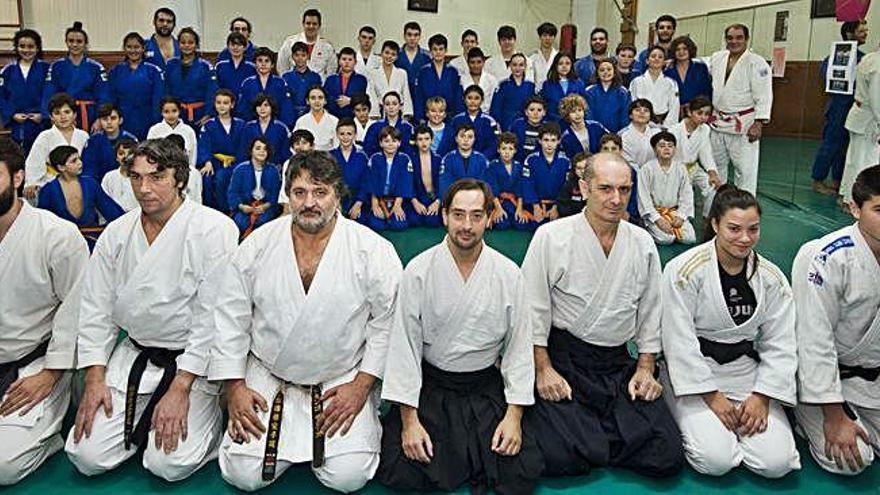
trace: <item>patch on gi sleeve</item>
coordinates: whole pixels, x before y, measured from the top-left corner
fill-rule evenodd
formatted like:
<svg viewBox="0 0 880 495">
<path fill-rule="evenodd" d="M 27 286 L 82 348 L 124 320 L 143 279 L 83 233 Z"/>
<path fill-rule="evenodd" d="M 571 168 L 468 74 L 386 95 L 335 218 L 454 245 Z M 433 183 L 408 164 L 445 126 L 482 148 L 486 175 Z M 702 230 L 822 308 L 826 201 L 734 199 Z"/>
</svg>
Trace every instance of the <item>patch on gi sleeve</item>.
<svg viewBox="0 0 880 495">
<path fill-rule="evenodd" d="M 816 259 L 822 263 L 826 262 L 828 257 L 838 250 L 846 248 L 854 247 L 854 243 L 851 237 L 847 235 L 837 239 L 827 245 L 816 255 Z"/>
<path fill-rule="evenodd" d="M 770 74 L 769 73 L 768 69 L 764 68 L 763 68 L 759 70 L 759 76 L 762 77 L 766 77 Z"/>
<path fill-rule="evenodd" d="M 817 271 L 813 270 L 808 273 L 808 282 L 818 287 L 822 287 L 824 283 L 824 279 Z"/>
</svg>

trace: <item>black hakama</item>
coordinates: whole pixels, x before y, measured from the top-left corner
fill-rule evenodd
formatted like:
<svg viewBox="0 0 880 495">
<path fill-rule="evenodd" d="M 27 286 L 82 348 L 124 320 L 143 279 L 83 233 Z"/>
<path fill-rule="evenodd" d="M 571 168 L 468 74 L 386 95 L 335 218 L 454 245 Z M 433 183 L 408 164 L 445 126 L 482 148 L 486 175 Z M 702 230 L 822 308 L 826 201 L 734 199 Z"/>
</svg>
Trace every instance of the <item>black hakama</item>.
<svg viewBox="0 0 880 495">
<path fill-rule="evenodd" d="M 586 474 L 591 467 L 613 466 L 625 468 L 646 476 L 661 477 L 675 475 L 683 468 L 685 459 L 679 430 L 664 400 L 649 402 L 640 400 L 630 401 L 627 388 L 637 363 L 629 354 L 625 345 L 614 347 L 602 347 L 587 343 L 564 330 L 553 328 L 549 336 L 548 350 L 553 367 L 571 386 L 573 401 L 550 402 L 536 396 L 536 404 L 527 411 L 524 425 L 534 433 L 545 462 L 544 474 L 550 476 Z"/>
<path fill-rule="evenodd" d="M 395 405 L 383 419 L 383 434 L 381 459 L 376 478 L 385 485 L 402 490 L 454 490 L 465 484 L 476 487 L 487 487 L 501 494 L 516 494 L 531 493 L 543 467 L 540 454 L 533 435 L 524 426 L 521 452 L 514 456 L 502 456 L 491 451 L 491 441 L 496 428 L 505 415 L 507 406 L 503 391 L 502 375 L 496 366 L 477 371 L 456 373 L 442 370 L 423 361 L 422 366 L 423 379 L 418 412 L 420 420 L 432 440 L 434 456 L 429 464 L 408 459 L 403 452 L 401 441 L 402 427 L 399 406 Z"/>
</svg>

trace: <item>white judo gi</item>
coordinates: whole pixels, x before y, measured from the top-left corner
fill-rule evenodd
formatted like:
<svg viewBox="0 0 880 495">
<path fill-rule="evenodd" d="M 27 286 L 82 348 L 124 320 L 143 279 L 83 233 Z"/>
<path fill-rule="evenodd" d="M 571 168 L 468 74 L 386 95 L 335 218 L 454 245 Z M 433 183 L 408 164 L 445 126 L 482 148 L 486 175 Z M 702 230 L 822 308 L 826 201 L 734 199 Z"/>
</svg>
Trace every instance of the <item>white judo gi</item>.
<svg viewBox="0 0 880 495">
<path fill-rule="evenodd" d="M 657 159 L 648 162 L 638 171 L 637 196 L 640 216 L 645 220 L 645 227 L 658 244 L 667 245 L 677 241 L 686 244 L 696 243 L 696 235 L 691 220 L 694 214 L 694 205 L 693 192 L 687 169 L 683 163 L 674 158 L 669 168 L 664 170 Z M 663 231 L 655 223 L 664 216 L 668 221 L 672 215 L 683 220 L 679 233 L 670 234 Z"/>
<path fill-rule="evenodd" d="M 101 409 L 95 415 L 91 436 L 74 443 L 72 429 L 65 448 L 73 464 L 84 474 L 95 475 L 113 469 L 137 452 L 135 445 L 126 451 L 123 440 L 126 396 L 130 371 L 140 352 L 130 339 L 143 346 L 185 351 L 175 359 L 178 368 L 197 375 L 189 395 L 188 438 L 169 454 L 155 448 L 153 431 L 149 435 L 142 465 L 154 474 L 170 481 L 184 479 L 216 456 L 222 429 L 222 416 L 219 401 L 220 385 L 205 380 L 213 328 L 210 321 L 210 309 L 215 299 L 213 277 L 219 273 L 237 244 L 238 230 L 232 220 L 218 212 L 185 199 L 152 243 L 148 244 L 142 225 L 140 208 L 131 211 L 110 224 L 100 236 L 83 278 L 79 333 L 77 338 L 78 368 L 106 365 L 106 384 L 110 390 L 113 410 L 109 420 Z M 139 421 L 144 409 L 162 377 L 164 370 L 148 361 L 138 389 L 135 424 Z M 119 330 L 126 330 L 128 337 L 116 345 Z"/>
<path fill-rule="evenodd" d="M 713 116 L 710 125 L 712 129 L 711 140 L 715 160 L 721 180 L 727 183 L 728 165 L 732 163 L 734 168 L 734 185 L 755 194 L 757 188 L 760 139 L 750 143 L 746 134 L 750 126 L 757 120 L 770 120 L 773 96 L 772 91 L 772 78 L 769 65 L 761 56 L 749 50 L 742 54 L 730 72 L 729 77 L 725 77 L 730 51 L 723 50 L 714 53 L 708 60 L 713 86 Z"/>
<path fill-rule="evenodd" d="M 320 75 L 322 80 L 326 80 L 328 76 L 337 72 L 338 64 L 337 58 L 333 47 L 329 41 L 319 35 L 312 48 L 308 63 L 308 68 Z M 293 69 L 294 65 L 291 57 L 293 45 L 297 42 L 302 42 L 308 44 L 304 31 L 285 39 L 278 51 L 277 62 L 277 74 L 282 75 L 289 70 Z"/>
<path fill-rule="evenodd" d="M 880 368 L 880 266 L 855 223 L 802 246 L 795 260 L 792 272 L 793 286 L 797 310 L 797 338 L 799 361 L 798 383 L 800 403 L 795 411 L 800 428 L 809 441 L 812 456 L 823 469 L 840 474 L 857 474 L 847 468 L 839 469 L 834 460 L 826 456 L 822 404 L 846 403 L 858 418 L 855 422 L 869 433 L 870 446 L 857 439 L 862 460 L 869 466 L 880 451 L 880 384 L 859 377 L 841 378 L 840 366 Z"/>
<path fill-rule="evenodd" d="M 880 138 L 880 52 L 874 52 L 864 56 L 857 66 L 855 76 L 855 102 L 850 109 L 845 122 L 845 127 L 849 132 L 850 140 L 848 145 L 844 171 L 841 181 L 840 192 L 846 202 L 850 202 L 852 198 L 852 187 L 858 174 L 866 168 L 880 163 L 880 146 L 878 142 Z"/>
<path fill-rule="evenodd" d="M 528 62 L 531 67 L 531 78 L 534 82 L 536 88 L 541 88 L 546 79 L 553 61 L 559 52 L 556 48 L 552 48 L 549 58 L 545 59 L 540 49 L 528 57 Z M 590 81 L 584 80 L 585 85 L 589 85 Z M 578 76 L 583 79 L 582 75 Z"/>
<path fill-rule="evenodd" d="M 48 346 L 45 355 L 18 369 L 19 379 L 33 375 L 44 369 L 69 370 L 74 368 L 77 314 L 76 283 L 88 261 L 88 250 L 85 240 L 74 225 L 45 210 L 37 209 L 22 200 L 22 209 L 0 243 L 0 278 L 4 286 L 0 300 L 0 363 L 9 363 L 22 359 L 48 339 Z M 71 373 L 64 373 L 50 394 L 23 416 L 17 411 L 0 419 L 0 485 L 14 484 L 33 472 L 50 456 L 62 448 L 64 442 L 60 434 L 63 419 L 67 411 L 70 398 Z"/>
<path fill-rule="evenodd" d="M 633 102 L 637 99 L 647 99 L 652 103 L 654 114 L 659 115 L 666 114 L 662 124 L 666 127 L 671 127 L 679 122 L 680 107 L 678 86 L 676 82 L 661 73 L 655 80 L 648 71 L 630 81 L 629 88 Z"/>
<path fill-rule="evenodd" d="M 693 248 L 671 260 L 665 267 L 662 288 L 662 342 L 667 365 L 662 376 L 665 383 L 671 383 L 671 393 L 664 394 L 680 428 L 687 458 L 692 467 L 700 473 L 720 476 L 742 463 L 753 472 L 768 478 L 777 478 L 801 467 L 791 428 L 781 406 L 793 406 L 797 398 L 794 380 L 797 365 L 794 306 L 790 287 L 783 274 L 774 264 L 757 254 L 757 271 L 753 273 L 752 257 L 748 262 L 747 275 L 757 303 L 752 316 L 740 325 L 736 325 L 730 314 L 723 294 L 714 239 Z M 701 394 L 718 390 L 738 406 L 754 392 L 771 397 L 766 431 L 744 438 L 728 430 L 702 399 Z M 724 365 L 702 353 L 699 338 L 726 344 L 752 341 L 760 363 L 745 354 Z"/>
<path fill-rule="evenodd" d="M 703 218 L 707 217 L 716 191 L 709 182 L 708 172 L 713 170 L 717 172 L 717 166 L 714 159 L 711 141 L 711 131 L 708 125 L 700 125 L 693 132 L 689 133 L 683 121 L 674 125 L 667 130 L 676 137 L 676 143 L 675 159 L 680 160 L 687 168 L 692 185 L 698 189 L 702 197 L 703 203 Z"/>
<path fill-rule="evenodd" d="M 75 128 L 69 143 L 59 129 L 53 125 L 39 134 L 33 144 L 25 162 L 25 187 L 36 185 L 42 187 L 53 179 L 55 172 L 50 173 L 47 167 L 49 155 L 54 148 L 64 145 L 75 146 L 81 153 L 89 138 L 89 134 L 81 129 Z"/>
<path fill-rule="evenodd" d="M 320 151 L 330 151 L 339 145 L 336 133 L 336 127 L 339 119 L 325 110 L 319 123 L 316 119 L 314 114 L 310 111 L 298 118 L 292 132 L 301 129 L 305 129 L 311 132 L 314 138 L 314 149 Z"/>
<path fill-rule="evenodd" d="M 353 380 L 359 371 L 379 378 L 383 376 L 389 332 L 393 322 L 396 293 L 403 268 L 391 244 L 374 232 L 337 214 L 335 226 L 307 294 L 304 290 L 295 255 L 291 231 L 292 218 L 289 214 L 266 224 L 248 237 L 235 253 L 222 280 L 215 315 L 217 334 L 211 353 L 209 376 L 212 380 L 246 379 L 246 385 L 271 403 L 279 390 L 285 392 L 277 456 L 276 479 L 292 464 L 313 460 L 311 397 L 307 386 L 320 385 L 324 391 Z M 322 484 L 340 491 L 358 490 L 372 477 L 378 465 L 381 433 L 378 415 L 379 392 L 372 394 L 346 434 L 325 438 L 325 465 L 313 470 Z M 224 434 L 219 459 L 223 479 L 242 490 L 256 490 L 272 483 L 261 478 L 266 439 L 239 444 Z M 269 413 L 257 412 L 261 421 L 268 426 Z"/>
<path fill-rule="evenodd" d="M 414 105 L 409 88 L 407 72 L 403 69 L 393 66 L 390 78 L 386 77 L 384 68 L 381 66 L 367 74 L 368 82 L 367 92 L 371 102 L 370 116 L 377 118 L 382 116 L 381 108 L 384 97 L 388 92 L 395 91 L 400 95 L 401 103 L 401 115 L 413 115 L 414 109 Z M 359 135 L 359 139 L 362 141 L 364 137 Z"/>
<path fill-rule="evenodd" d="M 122 174 L 119 169 L 115 169 L 106 173 L 102 179 L 101 186 L 105 193 L 109 196 L 126 212 L 133 210 L 139 206 L 131 184 L 130 179 Z"/>
<path fill-rule="evenodd" d="M 648 162 L 654 159 L 656 155 L 650 143 L 650 139 L 662 129 L 653 124 L 648 124 L 644 132 L 640 132 L 631 123 L 618 132 L 622 142 L 622 154 L 625 160 L 637 171 Z"/>
</svg>

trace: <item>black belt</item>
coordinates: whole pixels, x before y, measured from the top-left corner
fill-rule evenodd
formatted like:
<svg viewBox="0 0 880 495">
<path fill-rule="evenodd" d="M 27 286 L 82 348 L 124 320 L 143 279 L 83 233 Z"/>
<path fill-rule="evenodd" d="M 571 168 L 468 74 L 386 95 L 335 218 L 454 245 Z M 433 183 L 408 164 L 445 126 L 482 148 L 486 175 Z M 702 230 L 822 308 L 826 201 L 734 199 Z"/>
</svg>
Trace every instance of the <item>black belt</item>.
<svg viewBox="0 0 880 495">
<path fill-rule="evenodd" d="M 720 365 L 724 365 L 734 361 L 743 356 L 747 356 L 759 364 L 762 360 L 754 347 L 754 341 L 746 340 L 734 343 L 723 343 L 710 340 L 702 337 L 698 337 L 701 353 L 705 356 L 710 357 Z"/>
<path fill-rule="evenodd" d="M 151 424 L 153 411 L 158 403 L 168 390 L 177 372 L 176 357 L 183 354 L 184 350 L 173 350 L 155 347 L 144 347 L 129 336 L 129 340 L 140 352 L 132 365 L 128 378 L 126 394 L 124 429 L 124 447 L 128 451 L 132 444 L 142 446 L 146 441 Z M 148 361 L 158 367 L 163 368 L 163 375 L 158 385 L 149 400 L 136 426 L 134 422 L 139 386 Z"/>
<path fill-rule="evenodd" d="M 47 339 L 39 345 L 31 352 L 19 359 L 11 362 L 0 364 L 0 399 L 4 396 L 9 388 L 19 377 L 19 369 L 29 365 L 37 359 L 46 355 L 49 342 Z"/>
<path fill-rule="evenodd" d="M 880 367 L 872 368 L 868 368 L 857 366 L 852 366 L 844 365 L 839 363 L 838 366 L 840 373 L 840 379 L 843 380 L 857 377 L 872 382 L 876 381 L 879 376 L 880 378 Z"/>
<path fill-rule="evenodd" d="M 284 398 L 284 386 L 283 384 L 272 401 L 266 439 L 266 446 L 264 454 L 262 469 L 262 479 L 268 482 L 274 480 L 276 471 L 278 448 L 280 440 Z M 312 463 L 312 468 L 319 468 L 323 466 L 325 458 L 325 441 L 324 434 L 321 430 L 323 415 L 323 403 L 322 398 L 323 394 L 321 385 L 306 385 L 300 387 L 309 389 L 311 400 L 312 422 L 312 444 L 313 448 Z"/>
</svg>

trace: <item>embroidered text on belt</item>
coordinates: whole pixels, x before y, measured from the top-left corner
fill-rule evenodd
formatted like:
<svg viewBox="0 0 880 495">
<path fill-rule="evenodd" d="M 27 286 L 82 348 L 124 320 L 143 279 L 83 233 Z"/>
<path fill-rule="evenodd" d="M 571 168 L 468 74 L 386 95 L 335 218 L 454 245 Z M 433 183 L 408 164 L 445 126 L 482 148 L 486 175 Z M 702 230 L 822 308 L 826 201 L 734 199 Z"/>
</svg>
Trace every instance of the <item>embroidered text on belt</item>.
<svg viewBox="0 0 880 495">
<path fill-rule="evenodd" d="M 235 163 L 236 156 L 219 153 L 214 153 L 212 158 L 214 158 L 221 162 L 221 163 L 224 168 L 228 168 Z"/>
<path fill-rule="evenodd" d="M 274 480 L 277 464 L 283 414 L 284 396 L 284 389 L 289 383 L 283 382 L 275 396 L 271 405 L 262 470 L 262 478 L 265 482 Z M 325 451 L 324 434 L 321 430 L 323 417 L 322 386 L 318 385 L 301 385 L 299 386 L 310 391 L 312 423 L 312 468 L 319 468 L 323 466 L 325 458 Z"/>
<path fill-rule="evenodd" d="M 46 355 L 48 347 L 49 341 L 47 340 L 37 346 L 34 350 L 17 360 L 11 362 L 0 364 L 0 399 L 4 396 L 9 388 L 19 377 L 19 369 L 29 365 L 37 359 Z"/>
<path fill-rule="evenodd" d="M 80 119 L 81 129 L 85 130 L 86 132 L 90 132 L 90 125 L 88 113 L 88 107 L 95 104 L 97 102 L 94 100 L 74 100 L 80 114 Z"/>
<path fill-rule="evenodd" d="M 723 365 L 734 361 L 742 356 L 746 356 L 759 363 L 761 359 L 754 347 L 754 342 L 749 340 L 744 340 L 734 343 L 723 343 L 710 340 L 703 337 L 698 337 L 701 353 L 705 356 L 710 357 L 719 364 Z"/>
<path fill-rule="evenodd" d="M 124 448 L 129 451 L 131 444 L 138 446 L 144 445 L 151 425 L 153 411 L 157 404 L 169 389 L 177 370 L 176 357 L 183 354 L 184 350 L 173 350 L 155 347 L 144 347 L 129 336 L 129 340 L 140 352 L 134 362 L 129 373 L 126 391 L 124 427 Z M 158 385 L 152 394 L 139 420 L 135 426 L 136 408 L 139 386 L 148 361 L 158 367 L 163 368 L 163 375 Z"/>
<path fill-rule="evenodd" d="M 186 118 L 187 122 L 195 122 L 195 111 L 205 106 L 204 102 L 191 102 L 189 103 L 181 103 L 181 107 L 186 111 Z"/>
<path fill-rule="evenodd" d="M 735 131 L 738 133 L 742 132 L 743 125 L 740 117 L 742 117 L 753 113 L 757 110 L 753 107 L 741 111 L 728 113 L 717 110 L 709 117 L 708 121 L 709 125 L 719 120 L 726 123 L 734 122 L 735 126 Z"/>
</svg>

